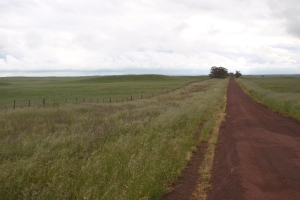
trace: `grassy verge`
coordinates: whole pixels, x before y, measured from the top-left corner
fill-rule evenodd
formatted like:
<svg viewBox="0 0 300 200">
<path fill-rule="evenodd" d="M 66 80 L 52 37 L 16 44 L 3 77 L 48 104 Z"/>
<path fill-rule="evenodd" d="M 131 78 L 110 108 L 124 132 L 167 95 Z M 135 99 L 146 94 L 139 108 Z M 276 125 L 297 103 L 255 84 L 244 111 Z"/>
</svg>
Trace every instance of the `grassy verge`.
<svg viewBox="0 0 300 200">
<path fill-rule="evenodd" d="M 270 77 L 266 78 L 256 77 L 248 77 L 241 79 L 236 79 L 241 86 L 252 98 L 268 107 L 281 113 L 295 118 L 300 120 L 300 91 L 299 86 L 300 82 L 300 78 L 290 77 Z"/>
<path fill-rule="evenodd" d="M 128 103 L 107 105 L 103 104 L 88 104 L 56 106 L 44 108 L 16 109 L 15 111 L 7 110 L 0 113 L 0 199 L 155 199 L 159 199 L 164 193 L 169 183 L 175 180 L 188 161 L 188 156 L 199 142 L 194 140 L 194 135 L 201 122 L 211 119 L 216 111 L 216 105 L 223 101 L 223 94 L 227 87 L 227 80 L 217 80 L 213 79 L 193 84 L 170 93 L 153 98 Z M 206 141 L 209 137 L 204 134 L 202 140 Z"/>
<path fill-rule="evenodd" d="M 204 156 L 204 160 L 199 169 L 199 172 L 200 176 L 198 185 L 197 189 L 194 193 L 192 199 L 204 200 L 208 198 L 207 197 L 206 191 L 211 188 L 211 171 L 212 169 L 214 156 L 215 148 L 218 138 L 219 129 L 221 124 L 225 117 L 226 99 L 226 91 L 228 91 L 224 89 L 221 94 L 223 95 L 223 98 L 219 99 L 219 101 L 215 108 L 216 109 L 214 114 L 210 120 L 206 123 L 203 130 L 202 129 L 202 134 L 206 139 L 208 143 L 208 147 L 206 151 Z"/>
</svg>

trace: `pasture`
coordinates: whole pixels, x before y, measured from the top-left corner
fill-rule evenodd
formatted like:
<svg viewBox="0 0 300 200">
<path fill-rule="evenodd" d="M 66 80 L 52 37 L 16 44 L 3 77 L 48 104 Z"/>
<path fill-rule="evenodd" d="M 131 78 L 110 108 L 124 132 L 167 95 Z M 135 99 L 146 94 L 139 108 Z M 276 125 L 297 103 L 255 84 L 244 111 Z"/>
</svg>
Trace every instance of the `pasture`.
<svg viewBox="0 0 300 200">
<path fill-rule="evenodd" d="M 106 96 L 117 98 L 135 95 L 158 93 L 154 97 L 121 103 L 82 103 L 78 104 L 70 103 L 40 108 L 36 106 L 1 110 L 0 117 L 0 199 L 159 199 L 168 189 L 169 184 L 175 180 L 189 161 L 192 151 L 202 142 L 208 141 L 218 113 L 226 106 L 224 97 L 227 87 L 228 79 L 217 80 L 198 77 L 175 77 L 153 76 L 142 77 L 134 76 L 123 77 L 63 78 L 32 78 L 29 83 L 27 78 L 1 78 L 1 96 L 3 104 L 8 105 L 14 99 L 27 99 L 54 98 L 63 100 L 67 98 L 98 98 Z M 202 79 L 202 82 L 196 82 L 167 93 L 159 93 L 185 84 L 189 82 Z M 196 139 L 195 135 L 200 133 L 200 137 Z M 8 89 L 4 93 L 3 88 Z M 199 129 L 201 123 L 203 128 Z"/>
<path fill-rule="evenodd" d="M 285 115 L 291 116 L 299 120 L 300 120 L 300 77 L 290 76 L 267 76 L 263 77 L 259 76 L 246 76 L 241 79 L 237 79 L 240 85 L 249 93 L 251 97 L 274 110 L 275 110 Z"/>
<path fill-rule="evenodd" d="M 69 103 L 97 101 L 107 102 L 111 99 L 114 101 L 133 96 L 136 97 L 143 95 L 150 95 L 169 90 L 180 86 L 189 82 L 203 80 L 207 79 L 207 77 L 196 77 L 198 76 L 190 77 L 153 75 L 127 75 L 123 76 L 106 76 L 84 77 L 48 77 L 44 78 L 32 77 L 8 77 L 0 78 L 0 108 L 12 108 L 15 100 L 16 102 L 16 107 L 27 107 L 30 99 L 31 106 L 42 106 L 43 100 L 44 98 L 47 104 L 59 104 L 67 102 Z"/>
</svg>

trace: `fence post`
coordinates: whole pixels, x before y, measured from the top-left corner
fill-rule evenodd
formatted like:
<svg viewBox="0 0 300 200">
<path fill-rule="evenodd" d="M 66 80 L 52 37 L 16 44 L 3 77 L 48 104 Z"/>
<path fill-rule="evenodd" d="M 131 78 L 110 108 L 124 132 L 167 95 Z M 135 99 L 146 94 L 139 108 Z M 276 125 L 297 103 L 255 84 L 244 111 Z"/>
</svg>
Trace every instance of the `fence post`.
<svg viewBox="0 0 300 200">
<path fill-rule="evenodd" d="M 15 99 L 14 101 L 14 111 L 15 109 Z"/>
<path fill-rule="evenodd" d="M 43 107 L 45 107 L 45 99 L 43 99 Z"/>
<path fill-rule="evenodd" d="M 131 102 L 133 99 L 131 95 L 131 97 Z"/>
<path fill-rule="evenodd" d="M 110 99 L 110 104 L 111 102 L 111 97 Z"/>
</svg>

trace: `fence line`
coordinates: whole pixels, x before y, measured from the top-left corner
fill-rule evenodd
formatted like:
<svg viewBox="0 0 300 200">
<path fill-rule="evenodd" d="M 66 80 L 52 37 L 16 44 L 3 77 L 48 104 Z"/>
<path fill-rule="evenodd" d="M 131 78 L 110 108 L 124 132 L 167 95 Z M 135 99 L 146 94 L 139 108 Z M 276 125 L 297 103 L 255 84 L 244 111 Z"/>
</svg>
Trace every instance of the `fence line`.
<svg viewBox="0 0 300 200">
<path fill-rule="evenodd" d="M 156 96 L 160 96 L 161 95 L 170 93 L 185 87 L 189 85 L 194 83 L 203 81 L 204 80 L 201 80 L 197 81 L 193 81 L 175 88 L 168 90 L 156 93 L 149 94 L 145 95 L 132 96 L 124 98 L 125 97 L 120 98 L 120 102 L 118 98 L 117 99 L 116 97 L 114 102 L 112 98 L 102 98 L 102 103 L 110 103 L 108 104 L 117 103 L 121 103 L 133 101 L 141 99 L 147 99 L 152 98 Z M 40 106 L 45 107 L 46 107 L 49 101 L 46 101 L 46 99 L 42 99 Z M 87 103 L 86 98 L 83 98 L 82 102 L 78 101 L 77 97 L 75 100 L 76 105 L 78 103 Z M 14 111 L 17 107 L 17 103 L 15 99 L 13 102 L 13 109 Z M 32 106 L 32 102 L 29 98 L 28 103 L 28 107 L 30 107 Z M 54 106 L 58 101 L 57 102 L 55 98 L 53 101 Z M 65 99 L 64 102 L 66 104 L 68 103 L 68 99 Z M 93 100 L 91 97 L 89 103 L 92 103 L 93 101 Z M 99 103 L 99 99 L 97 97 L 96 102 L 97 103 Z M 107 99 L 108 101 L 106 102 L 105 100 Z M 63 102 L 63 101 L 64 100 L 60 101 Z M 72 103 L 72 101 L 69 102 Z M 23 106 L 19 107 L 22 108 L 22 107 Z"/>
</svg>

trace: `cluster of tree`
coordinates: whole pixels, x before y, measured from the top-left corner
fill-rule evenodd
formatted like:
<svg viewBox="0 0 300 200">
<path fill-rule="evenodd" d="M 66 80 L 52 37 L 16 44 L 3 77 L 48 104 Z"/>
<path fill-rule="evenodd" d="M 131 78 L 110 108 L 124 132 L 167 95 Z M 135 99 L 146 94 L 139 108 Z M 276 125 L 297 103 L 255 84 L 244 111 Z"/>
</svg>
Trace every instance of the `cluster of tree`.
<svg viewBox="0 0 300 200">
<path fill-rule="evenodd" d="M 243 75 L 239 72 L 241 71 L 236 71 L 236 73 L 235 74 L 231 72 L 229 74 L 227 69 L 223 67 L 219 67 L 213 66 L 211 69 L 209 76 L 211 78 L 227 78 L 229 76 L 233 77 L 233 76 L 237 78 L 241 77 Z"/>
<path fill-rule="evenodd" d="M 237 78 L 241 77 L 243 75 L 239 72 L 241 71 L 236 71 L 235 75 L 233 75 Z"/>
<path fill-rule="evenodd" d="M 224 78 L 228 77 L 228 73 L 227 69 L 223 67 L 219 67 L 213 66 L 211 69 L 209 76 L 211 78 Z"/>
</svg>

